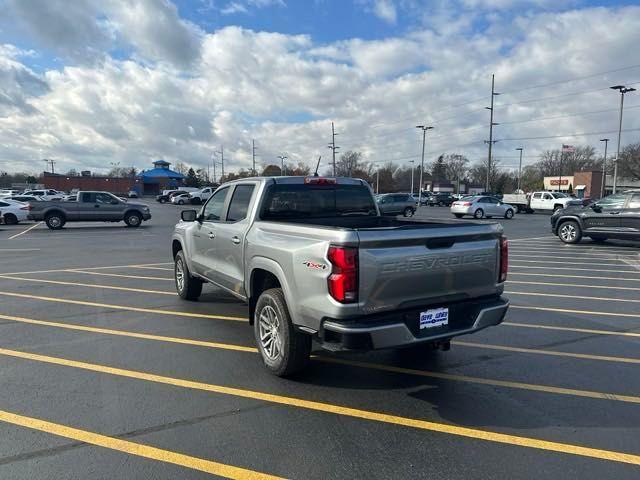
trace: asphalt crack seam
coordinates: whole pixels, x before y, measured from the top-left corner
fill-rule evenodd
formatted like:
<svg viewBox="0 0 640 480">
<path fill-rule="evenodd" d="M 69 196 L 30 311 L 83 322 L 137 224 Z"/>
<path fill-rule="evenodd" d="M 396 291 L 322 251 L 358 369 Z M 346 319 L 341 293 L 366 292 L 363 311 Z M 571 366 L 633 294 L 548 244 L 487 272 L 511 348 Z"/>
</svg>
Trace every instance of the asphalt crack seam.
<svg viewBox="0 0 640 480">
<path fill-rule="evenodd" d="M 119 439 L 128 439 L 149 434 L 197 424 L 210 420 L 232 416 L 268 408 L 272 408 L 276 405 L 266 404 L 260 404 L 250 407 L 230 410 L 209 415 L 174 421 L 159 425 L 138 429 L 109 436 Z M 0 466 L 38 458 L 54 456 L 78 448 L 95 446 L 84 442 L 71 442 L 55 447 L 28 452 L 2 458 L 0 458 Z"/>
</svg>

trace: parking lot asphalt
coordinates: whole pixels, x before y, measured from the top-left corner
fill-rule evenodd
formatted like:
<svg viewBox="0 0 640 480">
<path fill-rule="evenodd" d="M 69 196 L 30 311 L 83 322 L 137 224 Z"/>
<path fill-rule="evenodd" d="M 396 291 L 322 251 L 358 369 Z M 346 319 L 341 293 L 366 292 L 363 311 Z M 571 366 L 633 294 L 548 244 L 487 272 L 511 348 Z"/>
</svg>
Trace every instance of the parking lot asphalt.
<svg viewBox="0 0 640 480">
<path fill-rule="evenodd" d="M 136 230 L 119 224 L 69 224 L 62 231 L 50 231 L 42 224 L 0 225 L 0 479 L 164 478 L 337 478 L 600 478 L 631 479 L 640 476 L 640 353 L 640 245 L 627 242 L 564 244 L 550 234 L 548 214 L 516 215 L 513 220 L 500 220 L 510 241 L 510 272 L 505 294 L 512 302 L 504 324 L 454 341 L 450 351 L 416 353 L 385 351 L 354 355 L 333 355 L 317 350 L 309 369 L 293 379 L 275 378 L 263 369 L 255 349 L 246 306 L 208 284 L 199 302 L 180 301 L 173 286 L 169 236 L 181 208 L 148 201 L 154 218 Z M 447 208 L 422 207 L 415 219 L 454 221 Z"/>
</svg>

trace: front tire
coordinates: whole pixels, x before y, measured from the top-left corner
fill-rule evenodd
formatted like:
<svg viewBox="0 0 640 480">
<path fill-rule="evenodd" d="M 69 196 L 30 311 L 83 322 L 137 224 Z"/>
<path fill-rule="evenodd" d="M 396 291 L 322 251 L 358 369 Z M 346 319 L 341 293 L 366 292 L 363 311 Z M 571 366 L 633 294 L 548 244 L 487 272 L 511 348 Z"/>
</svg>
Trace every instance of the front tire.
<svg viewBox="0 0 640 480">
<path fill-rule="evenodd" d="M 403 213 L 404 217 L 412 217 L 414 214 L 414 209 L 407 207 L 404 211 Z"/>
<path fill-rule="evenodd" d="M 254 331 L 256 342 L 264 364 L 267 369 L 276 376 L 286 377 L 302 370 L 308 364 L 311 348 L 311 337 L 294 329 L 286 304 L 282 288 L 273 288 L 263 292 L 257 300 L 254 317 Z"/>
<path fill-rule="evenodd" d="M 582 237 L 582 233 L 579 224 L 573 220 L 569 220 L 561 224 L 558 229 L 558 236 L 564 243 L 571 244 L 579 243 Z"/>
<path fill-rule="evenodd" d="M 127 226 L 132 228 L 136 228 L 140 226 L 142 222 L 142 218 L 140 214 L 133 212 L 135 213 L 131 213 L 127 214 L 124 220 Z"/>
<path fill-rule="evenodd" d="M 184 300 L 197 300 L 201 294 L 203 285 L 202 280 L 191 276 L 182 251 L 180 251 L 176 254 L 174 266 L 174 276 L 177 294 Z"/>
<path fill-rule="evenodd" d="M 513 218 L 514 214 L 514 211 L 512 209 L 508 209 L 505 213 L 504 218 L 509 220 Z"/>
<path fill-rule="evenodd" d="M 474 212 L 474 218 L 478 219 L 482 219 L 484 216 L 484 211 L 480 208 Z"/>
<path fill-rule="evenodd" d="M 157 201 L 162 204 L 163 204 L 167 202 L 167 200 L 163 198 L 162 198 Z"/>
</svg>

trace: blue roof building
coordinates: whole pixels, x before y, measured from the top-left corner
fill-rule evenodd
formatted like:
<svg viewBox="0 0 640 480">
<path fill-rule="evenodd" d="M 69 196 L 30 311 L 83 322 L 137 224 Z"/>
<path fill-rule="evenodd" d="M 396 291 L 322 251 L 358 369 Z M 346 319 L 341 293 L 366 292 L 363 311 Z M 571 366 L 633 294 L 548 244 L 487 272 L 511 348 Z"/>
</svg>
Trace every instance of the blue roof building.
<svg viewBox="0 0 640 480">
<path fill-rule="evenodd" d="M 153 162 L 154 168 L 149 170 L 143 171 L 138 175 L 142 182 L 144 191 L 142 192 L 145 194 L 159 194 L 161 190 L 177 188 L 183 184 L 186 177 L 180 173 L 169 169 L 170 163 L 160 159 Z"/>
</svg>

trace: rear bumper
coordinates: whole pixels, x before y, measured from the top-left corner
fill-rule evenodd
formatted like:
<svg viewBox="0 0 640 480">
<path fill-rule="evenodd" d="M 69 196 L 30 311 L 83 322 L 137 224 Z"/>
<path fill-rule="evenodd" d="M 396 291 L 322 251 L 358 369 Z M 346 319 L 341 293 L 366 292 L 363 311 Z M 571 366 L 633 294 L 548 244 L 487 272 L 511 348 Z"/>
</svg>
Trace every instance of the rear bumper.
<svg viewBox="0 0 640 480">
<path fill-rule="evenodd" d="M 454 213 L 462 214 L 467 215 L 471 215 L 473 214 L 472 207 L 466 206 L 451 205 L 451 212 Z"/>
<path fill-rule="evenodd" d="M 362 351 L 410 346 L 416 344 L 447 340 L 457 336 L 473 333 L 488 327 L 500 324 L 503 320 L 510 302 L 501 296 L 492 298 L 439 306 L 450 306 L 450 322 L 448 326 L 422 330 L 418 328 L 419 312 L 436 306 L 426 307 L 379 316 L 363 316 L 351 321 L 328 319 L 324 319 L 318 335 L 322 348 L 333 351 Z"/>
</svg>

